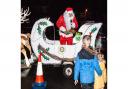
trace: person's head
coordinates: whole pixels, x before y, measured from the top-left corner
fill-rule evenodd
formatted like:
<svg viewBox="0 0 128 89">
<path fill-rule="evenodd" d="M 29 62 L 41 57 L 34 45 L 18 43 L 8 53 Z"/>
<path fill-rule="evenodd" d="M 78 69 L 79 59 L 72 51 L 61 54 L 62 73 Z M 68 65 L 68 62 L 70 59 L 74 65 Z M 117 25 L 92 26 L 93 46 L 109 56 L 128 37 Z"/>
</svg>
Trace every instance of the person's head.
<svg viewBox="0 0 128 89">
<path fill-rule="evenodd" d="M 73 8 L 69 7 L 67 8 L 66 9 L 64 13 L 64 16 L 65 14 L 68 18 L 72 19 L 76 16 L 75 15 L 73 11 Z"/>
<path fill-rule="evenodd" d="M 83 45 L 86 45 L 84 46 L 89 47 L 91 43 L 91 36 L 89 35 L 85 35 L 83 38 Z"/>
<path fill-rule="evenodd" d="M 97 57 L 98 57 L 99 61 L 105 60 L 104 59 L 104 55 L 101 53 L 99 53 Z"/>
</svg>

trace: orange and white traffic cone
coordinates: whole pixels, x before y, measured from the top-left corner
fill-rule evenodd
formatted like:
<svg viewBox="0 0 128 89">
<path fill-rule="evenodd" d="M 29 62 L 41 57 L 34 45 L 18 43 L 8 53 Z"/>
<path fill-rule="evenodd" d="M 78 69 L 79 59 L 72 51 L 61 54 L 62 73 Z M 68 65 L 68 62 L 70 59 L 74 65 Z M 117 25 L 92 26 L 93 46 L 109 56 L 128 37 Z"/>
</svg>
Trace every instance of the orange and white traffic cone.
<svg viewBox="0 0 128 89">
<path fill-rule="evenodd" d="M 46 82 L 44 82 L 44 79 L 42 67 L 42 63 L 41 59 L 42 53 L 40 53 L 38 59 L 37 71 L 36 75 L 36 79 L 32 87 L 32 89 L 47 89 L 45 88 L 46 86 Z"/>
</svg>

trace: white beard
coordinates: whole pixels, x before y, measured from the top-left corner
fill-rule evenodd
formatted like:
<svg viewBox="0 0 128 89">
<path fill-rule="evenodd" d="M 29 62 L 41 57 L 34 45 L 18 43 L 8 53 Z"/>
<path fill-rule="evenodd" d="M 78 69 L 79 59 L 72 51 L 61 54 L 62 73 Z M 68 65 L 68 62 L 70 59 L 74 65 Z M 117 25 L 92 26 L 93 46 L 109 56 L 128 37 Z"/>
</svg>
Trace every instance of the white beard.
<svg viewBox="0 0 128 89">
<path fill-rule="evenodd" d="M 67 30 L 70 30 L 71 28 L 71 23 L 74 23 L 70 20 L 73 20 L 74 16 L 73 14 L 73 17 L 69 17 L 68 12 L 66 10 L 63 15 L 64 16 L 64 20 L 66 27 Z"/>
</svg>

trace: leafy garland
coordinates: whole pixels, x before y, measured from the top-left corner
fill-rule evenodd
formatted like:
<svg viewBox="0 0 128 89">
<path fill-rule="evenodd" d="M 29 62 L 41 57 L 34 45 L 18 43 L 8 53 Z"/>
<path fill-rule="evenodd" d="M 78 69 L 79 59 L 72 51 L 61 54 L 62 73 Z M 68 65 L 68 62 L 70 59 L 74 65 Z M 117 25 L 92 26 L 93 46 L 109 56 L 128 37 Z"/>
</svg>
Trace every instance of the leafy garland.
<svg viewBox="0 0 128 89">
<path fill-rule="evenodd" d="M 43 57 L 45 60 L 49 60 L 49 57 L 43 54 L 46 53 L 44 51 L 39 49 L 38 52 L 39 54 L 41 52 Z M 46 48 L 46 51 L 49 51 L 50 48 Z"/>
<path fill-rule="evenodd" d="M 40 36 L 41 34 L 41 28 L 38 23 L 38 29 L 37 27 L 38 33 Z"/>
<path fill-rule="evenodd" d="M 47 22 L 41 22 L 39 23 L 38 24 L 38 28 L 37 28 L 39 36 L 40 34 L 41 36 L 41 29 L 40 25 L 46 26 L 45 25 L 47 26 Z"/>
<path fill-rule="evenodd" d="M 90 35 L 96 31 L 98 29 L 95 27 L 91 30 Z"/>
</svg>

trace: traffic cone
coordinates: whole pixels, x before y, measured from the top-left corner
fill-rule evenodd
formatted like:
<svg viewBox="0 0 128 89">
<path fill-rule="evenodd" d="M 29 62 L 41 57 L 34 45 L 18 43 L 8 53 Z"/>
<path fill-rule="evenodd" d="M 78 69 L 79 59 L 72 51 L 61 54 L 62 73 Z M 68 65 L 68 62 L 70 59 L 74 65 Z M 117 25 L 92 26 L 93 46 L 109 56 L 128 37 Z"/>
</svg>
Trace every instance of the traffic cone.
<svg viewBox="0 0 128 89">
<path fill-rule="evenodd" d="M 44 82 L 44 78 L 43 74 L 42 65 L 41 59 L 42 53 L 40 52 L 38 59 L 37 71 L 36 76 L 35 82 L 33 83 L 32 88 L 33 89 L 47 89 L 45 88 L 46 86 L 46 82 Z"/>
</svg>

